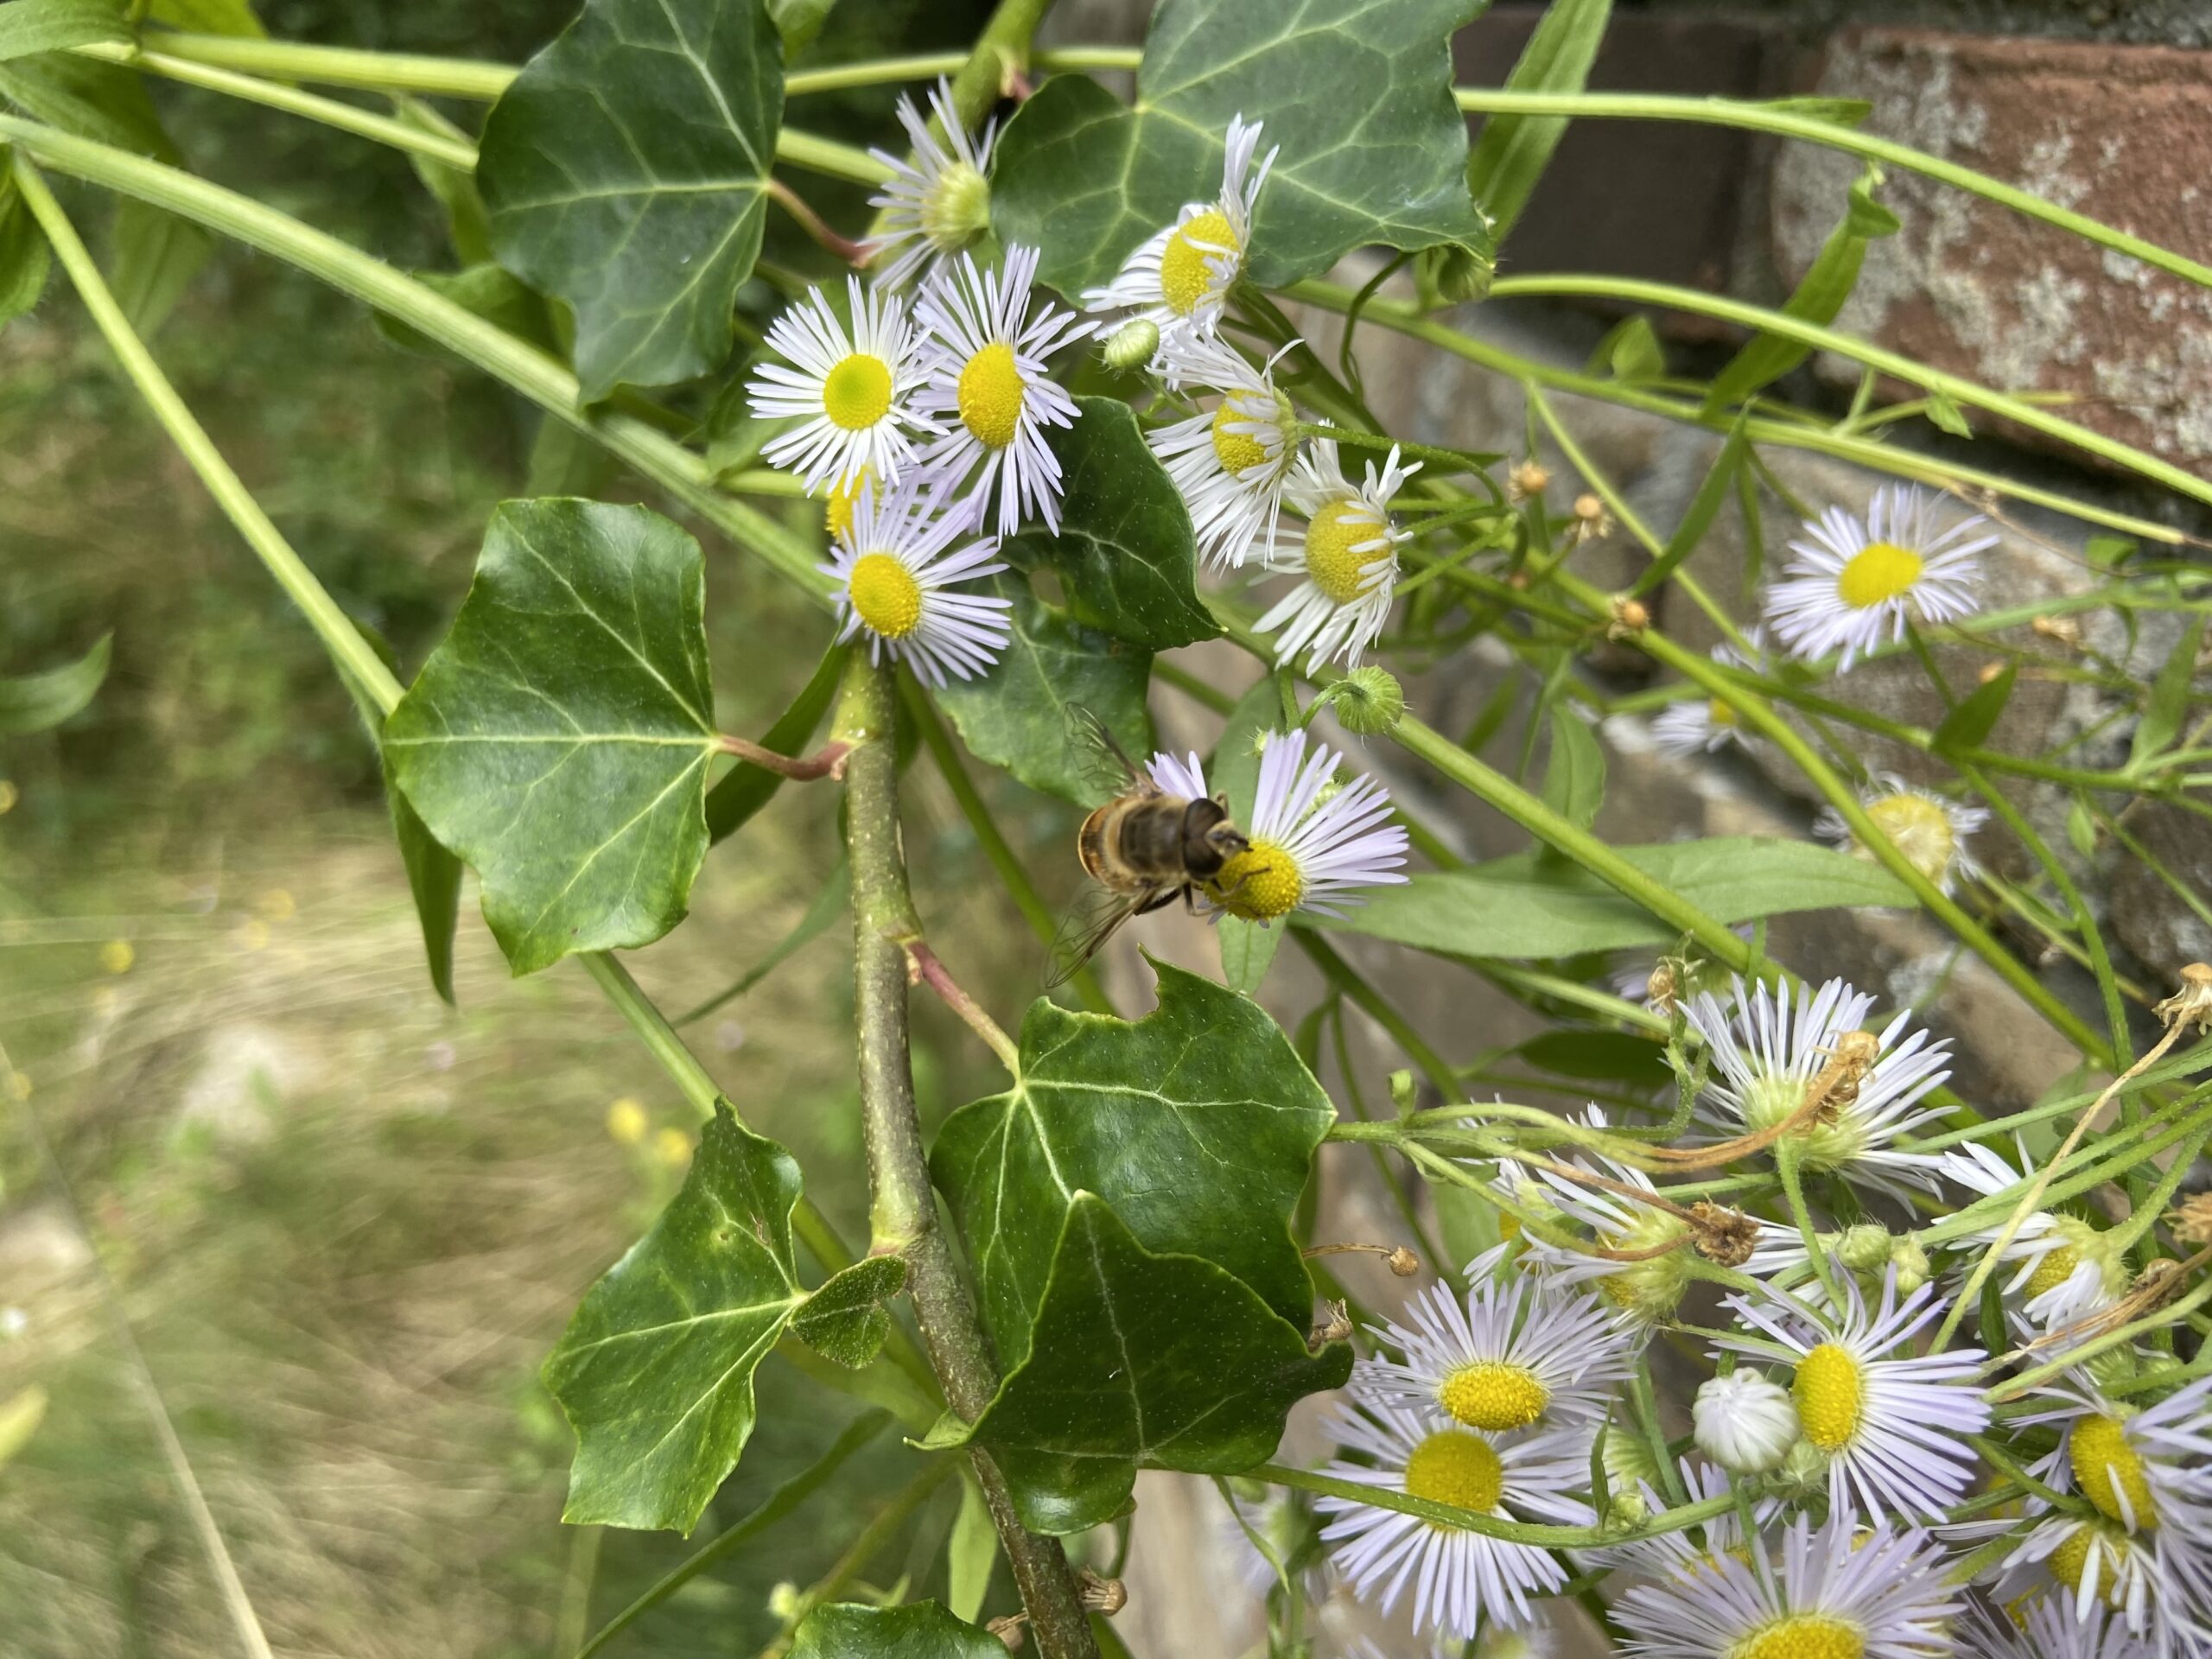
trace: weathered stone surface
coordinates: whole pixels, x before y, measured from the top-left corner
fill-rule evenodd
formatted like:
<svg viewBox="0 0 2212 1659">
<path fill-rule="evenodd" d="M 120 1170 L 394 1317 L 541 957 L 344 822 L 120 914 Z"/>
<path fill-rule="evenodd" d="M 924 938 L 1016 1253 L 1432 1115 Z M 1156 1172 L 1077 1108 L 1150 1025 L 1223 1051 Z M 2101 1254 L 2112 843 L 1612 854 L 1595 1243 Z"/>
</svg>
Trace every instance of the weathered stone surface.
<svg viewBox="0 0 2212 1659">
<path fill-rule="evenodd" d="M 2142 860 L 2125 855 L 2116 861 L 2111 892 L 2112 927 L 2126 946 L 2168 982 L 2188 963 L 2212 961 L 2212 925 L 2185 905 Z M 2212 823 L 2166 803 L 2147 803 L 2129 816 L 2126 826 L 2150 855 L 2204 902 L 2212 903 Z M 2198 798 L 2212 804 L 2212 792 L 2198 791 Z"/>
<path fill-rule="evenodd" d="M 2083 401 L 2065 410 L 2069 419 L 2212 476 L 2212 293 L 1934 181 L 1891 168 L 1881 197 L 1904 221 L 1901 233 L 1875 245 L 1839 327 L 1999 390 L 2069 392 Z M 1828 41 L 1817 82 L 1821 93 L 1870 99 L 1875 109 L 1865 129 L 1994 175 L 2200 260 L 2212 249 L 2212 56 L 2181 50 L 1869 29 L 1842 31 Z M 1805 269 L 1838 217 L 1858 159 L 1809 146 L 1789 146 L 1776 162 L 1772 221 L 1777 262 L 1791 276 Z"/>
</svg>

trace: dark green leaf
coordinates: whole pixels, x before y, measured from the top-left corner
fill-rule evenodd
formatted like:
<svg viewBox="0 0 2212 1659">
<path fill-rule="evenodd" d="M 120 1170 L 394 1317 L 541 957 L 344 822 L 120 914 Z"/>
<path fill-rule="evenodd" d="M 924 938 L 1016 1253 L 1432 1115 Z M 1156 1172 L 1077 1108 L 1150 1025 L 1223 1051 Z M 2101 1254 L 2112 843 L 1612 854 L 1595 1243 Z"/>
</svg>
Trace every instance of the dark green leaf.
<svg viewBox="0 0 2212 1659">
<path fill-rule="evenodd" d="M 1452 99 L 1449 36 L 1478 9 L 1478 0 L 1161 0 L 1150 22 L 1134 111 L 1081 75 L 1054 79 L 1026 104 L 1001 137 L 993 180 L 993 219 L 1000 241 L 1039 246 L 1041 279 L 1067 295 L 1109 280 L 1138 244 L 1173 222 L 1183 204 L 1219 194 L 1227 125 L 1233 116 L 1265 124 L 1261 149 L 1281 147 L 1258 204 L 1248 251 L 1248 273 L 1273 288 L 1324 270 L 1350 249 L 1375 243 L 1412 251 L 1452 242 L 1487 255 L 1491 238 L 1465 183 L 1465 124 Z"/>
<path fill-rule="evenodd" d="M 791 1334 L 809 1347 L 840 1365 L 856 1370 L 869 1363 L 880 1350 L 890 1331 L 890 1315 L 884 1304 L 904 1290 L 907 1266 L 901 1256 L 869 1256 L 836 1274 L 810 1295 L 791 1317 Z"/>
<path fill-rule="evenodd" d="M 845 651 L 836 646 L 828 652 L 806 685 L 760 741 L 764 748 L 794 758 L 805 748 L 834 698 L 845 661 Z M 772 798 L 785 780 L 781 774 L 747 762 L 740 762 L 709 791 L 705 809 L 711 840 L 718 842 L 736 831 Z"/>
<path fill-rule="evenodd" d="M 1869 241 L 1895 233 L 1900 225 L 1894 214 L 1874 200 L 1872 191 L 1882 181 L 1880 169 L 1871 162 L 1850 189 L 1844 215 L 1782 309 L 1786 316 L 1823 326 L 1834 321 L 1858 281 Z M 1777 334 L 1763 333 L 1745 346 L 1716 378 L 1707 398 L 1707 409 L 1716 410 L 1746 399 L 1802 362 L 1811 350 L 1807 345 Z"/>
<path fill-rule="evenodd" d="M 1659 587 L 1694 550 L 1711 527 L 1750 457 L 1747 412 L 1738 419 L 1672 537 L 1660 556 L 1642 574 L 1630 589 L 1631 595 L 1642 595 Z"/>
<path fill-rule="evenodd" d="M 1563 702 L 1554 702 L 1549 719 L 1552 741 L 1541 791 L 1544 802 L 1581 830 L 1590 828 L 1603 802 L 1607 767 L 1604 752 L 1591 726 Z"/>
<path fill-rule="evenodd" d="M 817 38 L 837 0 L 766 0 L 767 8 L 784 41 L 786 60 L 794 58 Z"/>
<path fill-rule="evenodd" d="M 1151 751 L 1151 728 L 1145 702 L 1152 656 L 1143 649 L 1084 626 L 1035 598 L 1020 573 L 995 577 L 992 589 L 1010 599 L 1012 638 L 999 662 L 981 679 L 950 682 L 934 694 L 970 752 L 983 762 L 1006 769 L 1025 785 L 1080 804 L 1095 804 L 1098 791 L 1085 769 L 1085 755 L 1071 739 L 1071 709 L 1086 708 L 1103 723 L 1130 755 L 1141 758 Z"/>
<path fill-rule="evenodd" d="M 0 63 L 93 43 L 126 41 L 129 37 L 114 0 L 14 0 L 0 8 Z"/>
<path fill-rule="evenodd" d="M 1003 556 L 1021 570 L 1050 569 L 1060 578 L 1071 616 L 1086 625 L 1154 650 L 1215 638 L 1220 631 L 1195 591 L 1195 554 L 1190 516 L 1179 493 L 1146 443 L 1128 404 L 1110 397 L 1078 397 L 1079 418 L 1071 428 L 1052 429 L 1048 441 L 1063 469 L 1062 530 L 1056 537 L 1037 524 L 1001 543 Z"/>
<path fill-rule="evenodd" d="M 104 635 L 83 657 L 62 667 L 12 678 L 0 678 L 0 735 L 16 736 L 47 730 L 61 724 L 87 706 L 105 679 L 111 657 L 111 635 Z"/>
<path fill-rule="evenodd" d="M 453 976 L 454 948 L 463 868 L 460 860 L 436 842 L 395 781 L 388 758 L 383 764 L 384 783 L 394 830 L 423 938 L 428 967 L 435 989 L 448 1005 L 455 1002 Z"/>
<path fill-rule="evenodd" d="M 1565 118 L 1492 115 L 1486 118 L 1467 162 L 1467 179 L 1471 194 L 1491 217 L 1495 239 L 1503 244 L 1530 198 L 1568 124 Z M 1576 92 L 1582 91 L 1610 18 L 1611 0 L 1554 0 L 1539 22 L 1505 84 L 1508 90 L 1520 92 Z"/>
<path fill-rule="evenodd" d="M 649 1232 L 590 1290 L 544 1367 L 544 1380 L 579 1437 L 563 1519 L 572 1523 L 689 1531 L 738 1458 L 754 1423 L 753 1372 L 805 1296 L 796 1287 L 789 1217 L 801 1193 L 799 1170 L 786 1151 L 743 1128 L 724 1102 L 707 1125 L 683 1186 Z"/>
<path fill-rule="evenodd" d="M 661 0 L 588 0 L 582 14 L 525 67 L 486 120 L 478 173 L 500 260 L 533 286 L 568 302 L 576 315 L 575 365 L 587 399 L 602 398 L 619 384 L 663 385 L 716 369 L 729 353 L 734 298 L 758 255 L 783 95 L 782 43 L 760 0 L 695 0 L 678 9 Z"/>
<path fill-rule="evenodd" d="M 972 1621 L 982 1610 L 998 1552 L 997 1532 L 980 1487 L 971 1475 L 963 1479 L 961 1504 L 947 1543 L 948 1606 L 955 1617 Z"/>
<path fill-rule="evenodd" d="M 1008 1368 L 1026 1357 L 1067 1215 L 1077 1193 L 1092 1193 L 1111 1205 L 1147 1250 L 1205 1256 L 1247 1283 L 1281 1316 L 1302 1321 L 1311 1306 L 1311 1285 L 1287 1223 L 1334 1109 L 1272 1019 L 1249 1001 L 1167 964 L 1155 963 L 1160 998 L 1156 1011 L 1137 1022 L 1065 1010 L 1042 998 L 1032 1005 L 1020 1034 L 1020 1078 L 1009 1091 L 963 1106 L 944 1126 L 932 1153 L 932 1169 L 969 1246 L 987 1320 Z"/>
<path fill-rule="evenodd" d="M 0 65 L 0 95 L 36 119 L 74 135 L 165 160 L 173 160 L 176 153 L 163 132 L 138 73 L 67 53 L 53 53 Z"/>
<path fill-rule="evenodd" d="M 213 237 L 197 225 L 129 197 L 117 202 L 113 232 L 111 286 L 134 330 L 144 339 L 156 333 L 214 251 Z"/>
<path fill-rule="evenodd" d="M 200 33 L 253 37 L 265 37 L 266 31 L 255 13 L 250 0 L 150 0 L 144 13 L 148 19 L 178 29 Z"/>
<path fill-rule="evenodd" d="M 1636 1088 L 1656 1089 L 1668 1085 L 1673 1075 L 1666 1065 L 1663 1046 L 1646 1037 L 1622 1032 L 1558 1029 L 1530 1039 L 1515 1051 L 1521 1058 L 1545 1071 L 1576 1079 L 1624 1082 Z"/>
<path fill-rule="evenodd" d="M 1208 1259 L 1147 1253 L 1103 1198 L 1081 1192 L 1072 1199 L 1027 1358 L 1010 1373 L 971 1433 L 990 1449 L 1007 1478 L 1018 1515 L 1031 1529 L 1063 1535 L 1104 1522 L 1127 1506 L 1140 1464 L 1217 1475 L 1238 1473 L 1266 1459 L 1279 1445 L 1288 1409 L 1304 1395 L 1344 1383 L 1352 1356 L 1343 1344 L 1313 1355 L 1306 1345 L 1306 1312 L 1294 1325 L 1265 1306 L 1250 1287 Z"/>
<path fill-rule="evenodd" d="M 2143 715 L 2135 730 L 2131 745 L 2129 766 L 2139 767 L 2172 745 L 2179 734 L 2190 707 L 2191 685 L 2207 627 L 2208 617 L 2200 612 L 2186 626 L 2173 650 L 2170 652 L 2150 688 Z"/>
<path fill-rule="evenodd" d="M 1376 890 L 1340 918 L 1315 918 L 1313 925 L 1358 932 L 1445 955 L 1476 957 L 1532 958 L 1668 943 L 1679 934 L 1577 866 L 1529 853 L 1446 872 L 1416 874 L 1405 885 Z M 1806 842 L 1754 837 L 1717 837 L 1690 842 L 1616 848 L 1615 852 L 1678 897 L 1724 923 L 1831 907 L 1912 907 L 1910 890 L 1878 866 Z"/>
<path fill-rule="evenodd" d="M 832 1604 L 817 1608 L 801 1623 L 795 1634 L 791 1659 L 1005 1659 L 1007 1649 L 996 1637 L 957 1618 L 937 1602 L 923 1602 L 881 1608 L 855 1604 Z"/>
<path fill-rule="evenodd" d="M 486 918 L 518 975 L 543 968 L 573 952 L 647 944 L 680 921 L 709 840 L 703 807 L 708 766 L 716 747 L 703 625 L 703 558 L 694 538 L 650 510 L 556 499 L 504 503 L 493 518 L 471 590 L 449 632 L 386 723 L 385 745 L 399 785 L 435 836 L 480 873 Z"/>
<path fill-rule="evenodd" d="M 1607 333 L 1592 353 L 1587 365 L 1588 373 L 1608 375 L 1627 382 L 1662 378 L 1667 370 L 1663 353 L 1649 318 L 1638 312 L 1625 318 Z"/>
<path fill-rule="evenodd" d="M 501 265 L 484 263 L 457 272 L 419 271 L 413 273 L 416 280 L 508 333 L 551 353 L 557 350 L 545 302 L 539 295 Z M 454 362 L 461 361 L 456 353 L 404 322 L 380 312 L 372 314 L 378 330 L 393 343 L 408 351 Z"/>
<path fill-rule="evenodd" d="M 1950 754 L 1981 747 L 1987 741 L 2012 695 L 2017 678 L 2017 664 L 2007 663 L 1995 677 L 1977 686 L 1967 696 L 1948 710 L 1932 734 L 1931 745 L 1937 753 Z"/>
<path fill-rule="evenodd" d="M 0 171 L 0 327 L 29 313 L 36 305 L 43 291 L 49 268 L 49 250 L 45 236 L 16 188 L 12 171 Z M 0 164 L 4 164 L 5 150 L 0 149 Z"/>
</svg>

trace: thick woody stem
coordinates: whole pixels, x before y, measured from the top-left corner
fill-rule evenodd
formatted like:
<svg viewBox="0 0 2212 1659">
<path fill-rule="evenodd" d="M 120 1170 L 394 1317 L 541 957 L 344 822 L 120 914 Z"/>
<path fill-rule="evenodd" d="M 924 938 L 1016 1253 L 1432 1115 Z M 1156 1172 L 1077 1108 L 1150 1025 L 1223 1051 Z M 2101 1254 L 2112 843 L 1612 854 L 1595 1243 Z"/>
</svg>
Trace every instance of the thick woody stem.
<svg viewBox="0 0 2212 1659">
<path fill-rule="evenodd" d="M 998 1386 L 995 1364 L 947 1239 L 940 1230 L 917 1114 L 909 1053 L 907 952 L 901 942 L 921 935 L 904 870 L 899 813 L 893 671 L 856 649 L 850 657 L 833 734 L 849 747 L 845 772 L 855 935 L 855 1014 L 864 1135 L 871 1190 L 871 1254 L 903 1255 L 908 1266 L 908 1287 L 930 1360 L 953 1412 L 970 1423 L 982 1413 Z M 982 1447 L 970 1447 L 971 1459 L 1044 1659 L 1096 1659 L 1098 1652 L 1074 1576 L 1058 1541 L 1029 1534 L 1015 1517 L 1003 1478 Z"/>
</svg>

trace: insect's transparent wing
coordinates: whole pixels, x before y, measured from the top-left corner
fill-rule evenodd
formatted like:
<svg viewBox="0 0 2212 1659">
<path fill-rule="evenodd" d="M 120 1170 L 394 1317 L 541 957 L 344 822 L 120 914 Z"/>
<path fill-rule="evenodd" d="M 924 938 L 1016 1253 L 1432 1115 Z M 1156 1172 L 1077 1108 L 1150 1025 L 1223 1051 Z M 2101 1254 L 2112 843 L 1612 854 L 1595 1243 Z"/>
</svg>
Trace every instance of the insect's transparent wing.
<svg viewBox="0 0 2212 1659">
<path fill-rule="evenodd" d="M 1131 792 L 1157 793 L 1148 771 L 1132 760 L 1101 720 L 1093 712 L 1082 705 L 1070 705 L 1066 715 L 1067 734 L 1071 752 L 1076 758 L 1078 772 L 1094 804 Z"/>
<path fill-rule="evenodd" d="M 1048 954 L 1045 987 L 1048 990 L 1066 983 L 1111 938 L 1128 919 L 1147 906 L 1154 896 L 1149 890 L 1124 894 L 1094 883 L 1071 906 L 1058 926 Z"/>
</svg>

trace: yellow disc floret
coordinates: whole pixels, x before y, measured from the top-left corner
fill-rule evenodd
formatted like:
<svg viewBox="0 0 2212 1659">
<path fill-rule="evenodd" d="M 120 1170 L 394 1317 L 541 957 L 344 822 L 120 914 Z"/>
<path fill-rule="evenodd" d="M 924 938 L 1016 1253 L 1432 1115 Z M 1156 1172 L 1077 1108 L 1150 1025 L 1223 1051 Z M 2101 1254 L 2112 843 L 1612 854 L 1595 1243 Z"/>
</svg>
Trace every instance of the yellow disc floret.
<svg viewBox="0 0 2212 1659">
<path fill-rule="evenodd" d="M 825 529 L 833 539 L 849 535 L 852 526 L 855 505 L 860 496 L 873 486 L 873 470 L 864 466 L 830 490 L 825 504 Z"/>
<path fill-rule="evenodd" d="M 2127 1441 L 2120 1421 L 2101 1414 L 2086 1416 L 2073 1427 L 2069 1453 L 2075 1478 L 2085 1496 L 2104 1515 L 2133 1529 L 2147 1530 L 2158 1526 L 2155 1503 L 2140 1457 Z"/>
<path fill-rule="evenodd" d="M 923 591 L 913 575 L 895 556 L 875 551 L 856 560 L 848 577 L 848 589 L 853 607 L 864 624 L 879 637 L 893 639 L 903 639 L 918 628 L 923 613 Z"/>
<path fill-rule="evenodd" d="M 2043 1256 L 2024 1288 L 2024 1294 L 2031 1299 L 2065 1284 L 2081 1262 L 2078 1252 L 2069 1246 L 2061 1246 L 2048 1252 Z"/>
<path fill-rule="evenodd" d="M 1461 1430 L 1446 1429 L 1427 1435 L 1408 1457 L 1404 1473 L 1404 1491 L 1409 1496 L 1484 1513 L 1496 1510 L 1503 1490 L 1503 1469 L 1497 1452 L 1479 1436 Z"/>
<path fill-rule="evenodd" d="M 1856 609 L 1866 609 L 1900 597 L 1913 588 L 1922 574 L 1924 561 L 1910 550 L 1888 543 L 1872 543 L 1854 556 L 1845 566 L 1838 578 L 1838 594 L 1844 602 Z"/>
<path fill-rule="evenodd" d="M 893 379 L 889 367 L 881 359 L 866 353 L 854 353 L 839 360 L 823 378 L 823 397 L 824 413 L 837 427 L 849 431 L 865 430 L 879 423 L 891 409 Z"/>
<path fill-rule="evenodd" d="M 1213 286 L 1214 276 L 1210 261 L 1219 257 L 1225 250 L 1232 257 L 1242 251 L 1235 231 L 1227 217 L 1217 210 L 1211 210 L 1191 218 L 1170 236 L 1161 256 L 1160 273 L 1163 298 L 1177 315 L 1190 316 Z"/>
<path fill-rule="evenodd" d="M 1459 1367 L 1444 1377 L 1438 1388 L 1438 1402 L 1458 1421 L 1475 1428 L 1496 1432 L 1522 1427 L 1538 1421 L 1548 1403 L 1548 1390 L 1527 1366 L 1486 1360 Z"/>
<path fill-rule="evenodd" d="M 2092 1595 L 2115 1610 L 2124 1605 L 2125 1595 L 2119 1570 L 2120 1546 L 2089 1524 L 2074 1528 L 2045 1560 L 2053 1580 L 2078 1596 L 2086 1578 L 2094 1573 Z"/>
<path fill-rule="evenodd" d="M 1265 464 L 1268 457 L 1261 439 L 1252 434 L 1230 429 L 1232 423 L 1250 420 L 1231 398 L 1224 398 L 1215 412 L 1211 424 L 1212 444 L 1217 458 L 1224 470 L 1232 474 L 1241 474 L 1248 469 Z"/>
<path fill-rule="evenodd" d="M 957 404 L 961 418 L 969 432 L 988 448 L 1001 449 L 1014 439 L 1025 403 L 1026 387 L 1011 346 L 1003 340 L 991 342 L 969 358 L 960 375 L 957 386 Z"/>
<path fill-rule="evenodd" d="M 1798 1364 L 1792 1389 L 1806 1440 L 1822 1451 L 1833 1453 L 1849 1444 L 1859 1428 L 1863 1402 L 1864 1381 L 1859 1362 L 1844 1349 L 1835 1344 L 1821 1344 L 1807 1353 Z"/>
<path fill-rule="evenodd" d="M 1304 892 L 1304 877 L 1296 861 L 1279 843 L 1255 837 L 1245 849 L 1232 855 L 1209 885 L 1212 897 L 1232 914 L 1247 920 L 1265 921 L 1281 917 L 1296 906 Z"/>
<path fill-rule="evenodd" d="M 1857 1625 L 1823 1613 L 1796 1613 L 1768 1625 L 1728 1650 L 1728 1659 L 1864 1659 L 1866 1650 L 1864 1633 Z"/>
<path fill-rule="evenodd" d="M 957 253 L 974 242 L 989 225 L 989 185 L 982 174 L 964 161 L 956 161 L 943 171 L 925 194 L 918 214 L 924 232 L 935 249 L 948 255 Z"/>
<path fill-rule="evenodd" d="M 1881 797 L 1867 805 L 1868 815 L 1910 861 L 1928 880 L 1939 882 L 1948 869 L 1956 849 L 1956 832 L 1941 802 L 1915 791 L 1903 791 Z"/>
<path fill-rule="evenodd" d="M 1306 569 L 1316 588 L 1336 605 L 1348 604 L 1360 595 L 1367 570 L 1390 556 L 1385 528 L 1377 523 L 1376 514 L 1356 499 L 1347 498 L 1326 503 L 1313 514 L 1307 529 L 1305 547 Z"/>
</svg>

